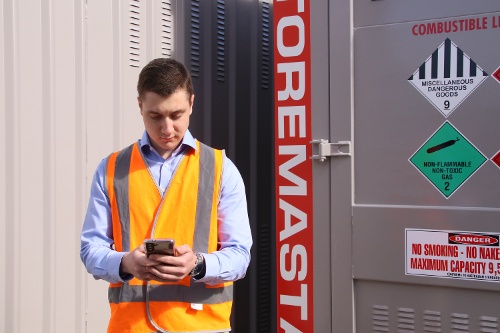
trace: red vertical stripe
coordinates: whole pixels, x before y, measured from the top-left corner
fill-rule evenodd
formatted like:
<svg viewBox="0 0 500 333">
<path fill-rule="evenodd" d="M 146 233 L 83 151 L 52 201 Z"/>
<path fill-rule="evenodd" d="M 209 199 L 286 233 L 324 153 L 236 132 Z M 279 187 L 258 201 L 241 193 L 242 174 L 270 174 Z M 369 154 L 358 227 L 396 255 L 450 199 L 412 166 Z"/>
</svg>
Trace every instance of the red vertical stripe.
<svg viewBox="0 0 500 333">
<path fill-rule="evenodd" d="M 275 132 L 276 225 L 277 281 L 277 322 L 278 332 L 314 332 L 313 319 L 313 208 L 311 144 L 311 89 L 310 4 L 308 0 L 279 0 L 273 2 L 274 24 Z"/>
</svg>

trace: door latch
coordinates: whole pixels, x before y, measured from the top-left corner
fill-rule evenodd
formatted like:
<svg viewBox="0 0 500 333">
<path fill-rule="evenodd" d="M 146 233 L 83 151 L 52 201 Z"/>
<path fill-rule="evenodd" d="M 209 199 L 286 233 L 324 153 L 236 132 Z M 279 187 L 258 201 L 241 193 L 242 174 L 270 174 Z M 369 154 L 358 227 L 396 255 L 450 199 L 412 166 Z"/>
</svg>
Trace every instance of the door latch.
<svg viewBox="0 0 500 333">
<path fill-rule="evenodd" d="M 351 156 L 351 141 L 339 141 L 335 143 L 330 143 L 329 140 L 323 139 L 313 140 L 310 142 L 313 146 L 313 154 L 310 158 L 314 160 L 318 160 L 322 162 L 326 160 L 327 157 L 334 157 Z M 317 145 L 317 155 L 314 154 L 315 148 Z"/>
</svg>

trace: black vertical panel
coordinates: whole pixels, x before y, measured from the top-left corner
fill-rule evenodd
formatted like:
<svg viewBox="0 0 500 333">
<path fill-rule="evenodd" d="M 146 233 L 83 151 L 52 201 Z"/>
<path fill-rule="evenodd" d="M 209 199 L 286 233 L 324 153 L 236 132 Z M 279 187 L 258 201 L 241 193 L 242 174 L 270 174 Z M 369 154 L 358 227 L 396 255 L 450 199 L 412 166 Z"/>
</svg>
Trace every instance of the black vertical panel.
<svg viewBox="0 0 500 333">
<path fill-rule="evenodd" d="M 226 153 L 239 169 L 246 187 L 250 220 L 254 242 L 251 263 L 245 278 L 236 282 L 232 322 L 233 331 L 239 333 L 276 332 L 275 289 L 274 174 L 274 149 L 273 70 L 272 10 L 271 1 L 247 0 L 185 0 L 184 4 L 185 12 L 185 62 L 192 74 L 195 91 L 195 104 L 189 128 L 195 137 L 213 147 L 226 149 Z"/>
<path fill-rule="evenodd" d="M 259 261 L 256 249 L 260 246 L 259 239 L 255 236 L 257 227 L 255 203 L 253 199 L 253 194 L 256 188 L 256 183 L 252 176 L 252 159 L 257 157 L 252 156 L 252 144 L 251 140 L 253 136 L 251 130 L 253 126 L 252 119 L 252 95 L 254 87 L 251 86 L 252 65 L 252 18 L 252 12 L 253 2 L 245 1 L 238 1 L 234 12 L 236 17 L 235 27 L 237 44 L 235 52 L 236 57 L 235 76 L 237 78 L 235 94 L 235 107 L 236 111 L 234 116 L 236 133 L 235 138 L 235 161 L 242 175 L 246 187 L 250 220 L 254 242 L 251 254 L 252 260 L 245 279 L 238 281 L 235 291 L 235 300 L 233 308 L 235 315 L 235 328 L 237 332 L 247 333 L 255 331 L 257 303 L 254 298 L 258 293 L 255 287 L 258 282 L 254 280 L 259 276 L 255 274 Z"/>
<path fill-rule="evenodd" d="M 227 59 L 229 51 L 227 40 L 228 38 L 227 18 L 226 3 L 232 0 L 212 0 L 211 3 L 212 22 L 211 27 L 211 52 L 210 79 L 212 90 L 211 104 L 212 114 L 211 130 L 212 146 L 216 148 L 224 148 L 228 149 L 230 120 L 229 111 L 229 101 L 232 96 L 229 96 L 228 87 L 228 81 L 226 77 L 227 67 Z"/>
<path fill-rule="evenodd" d="M 257 164 L 257 213 L 259 246 L 257 250 L 259 261 L 257 269 L 259 278 L 257 286 L 259 310 L 258 315 L 258 332 L 277 332 L 276 321 L 276 306 L 275 269 L 276 265 L 275 240 L 275 212 L 274 159 L 274 112 L 273 49 L 273 43 L 272 1 L 260 1 L 259 6 L 259 24 L 258 45 L 259 49 L 258 64 L 258 81 L 257 128 L 258 132 L 257 139 L 257 160 L 266 162 Z"/>
<path fill-rule="evenodd" d="M 192 0 L 190 1 L 185 1 L 184 6 L 185 35 L 184 38 L 188 41 L 185 45 L 185 49 L 186 59 L 184 59 L 186 65 L 190 71 L 194 87 L 195 97 L 193 113 L 190 122 L 189 128 L 195 138 L 197 138 L 203 141 L 203 119 L 201 115 L 204 97 L 203 85 L 201 78 L 201 65 L 203 60 L 202 35 L 203 30 L 202 27 L 202 16 L 201 0 Z"/>
<path fill-rule="evenodd" d="M 274 121 L 272 72 L 273 70 L 272 53 L 273 48 L 272 35 L 271 9 L 269 3 L 258 1 L 238 1 L 235 13 L 237 17 L 236 28 L 238 43 L 236 49 L 236 111 L 235 115 L 236 145 L 235 160 L 244 178 L 248 193 L 251 223 L 254 240 L 254 246 L 252 250 L 252 261 L 247 278 L 240 284 L 242 288 L 238 288 L 235 309 L 236 313 L 247 313 L 252 315 L 244 319 L 237 315 L 236 331 L 240 333 L 253 332 L 276 332 L 274 301 L 275 297 L 273 271 L 275 266 L 274 235 L 274 180 L 273 176 L 274 166 Z M 250 311 L 245 310 L 246 304 L 242 300 L 248 300 L 248 304 L 254 308 Z"/>
</svg>

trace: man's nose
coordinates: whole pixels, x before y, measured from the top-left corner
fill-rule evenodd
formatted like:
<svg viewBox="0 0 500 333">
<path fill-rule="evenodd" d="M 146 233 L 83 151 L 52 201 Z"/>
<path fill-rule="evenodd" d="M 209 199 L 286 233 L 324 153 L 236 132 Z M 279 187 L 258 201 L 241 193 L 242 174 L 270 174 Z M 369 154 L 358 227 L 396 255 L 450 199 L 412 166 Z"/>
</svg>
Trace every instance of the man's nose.
<svg viewBox="0 0 500 333">
<path fill-rule="evenodd" d="M 166 116 L 162 126 L 162 132 L 167 133 L 171 133 L 173 130 L 173 121 L 169 118 L 167 117 Z"/>
</svg>

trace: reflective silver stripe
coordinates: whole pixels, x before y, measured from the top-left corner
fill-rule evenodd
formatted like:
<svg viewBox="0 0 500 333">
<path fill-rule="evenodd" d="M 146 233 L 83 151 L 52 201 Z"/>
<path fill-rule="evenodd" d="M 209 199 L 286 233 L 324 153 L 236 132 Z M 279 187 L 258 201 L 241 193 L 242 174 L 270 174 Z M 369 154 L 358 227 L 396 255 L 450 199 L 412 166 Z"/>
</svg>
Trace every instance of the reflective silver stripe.
<svg viewBox="0 0 500 333">
<path fill-rule="evenodd" d="M 121 227 L 122 241 L 122 248 L 124 252 L 130 252 L 130 222 L 129 199 L 129 174 L 132 150 L 134 145 L 131 145 L 119 152 L 116 159 L 115 168 L 114 181 L 113 185 L 115 190 L 115 196 L 117 204 Z"/>
<path fill-rule="evenodd" d="M 194 252 L 208 253 L 208 236 L 210 233 L 210 224 L 213 201 L 215 162 L 215 153 L 214 149 L 200 142 L 200 155 L 199 174 L 198 193 L 195 223 L 193 247 Z"/>
<path fill-rule="evenodd" d="M 217 304 L 232 301 L 233 297 L 233 285 L 217 288 L 207 288 L 204 283 L 193 283 L 189 286 L 165 284 L 159 285 L 150 285 L 149 292 L 149 301 L 164 301 L 192 303 L 211 304 Z M 108 291 L 108 298 L 110 303 L 131 302 L 145 302 L 147 285 L 132 286 L 125 282 L 121 287 L 110 287 Z"/>
</svg>

